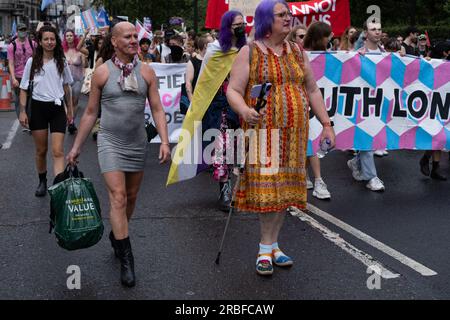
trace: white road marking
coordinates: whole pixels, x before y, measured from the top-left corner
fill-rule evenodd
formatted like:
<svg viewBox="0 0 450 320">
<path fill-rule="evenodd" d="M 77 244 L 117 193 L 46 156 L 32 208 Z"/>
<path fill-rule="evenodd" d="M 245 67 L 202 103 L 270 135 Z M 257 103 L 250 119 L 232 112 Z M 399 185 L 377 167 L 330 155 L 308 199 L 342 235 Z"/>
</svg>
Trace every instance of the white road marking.
<svg viewBox="0 0 450 320">
<path fill-rule="evenodd" d="M 390 256 L 424 276 L 433 276 L 438 273 L 430 269 L 416 261 L 406 256 L 392 248 L 379 241 L 357 229 L 351 226 L 329 214 L 312 205 L 308 203 L 307 208 L 310 212 L 324 219 L 337 226 L 343 230 L 349 233 L 386 254 Z"/>
<path fill-rule="evenodd" d="M 3 144 L 2 150 L 3 149 L 8 149 L 11 147 L 12 141 L 14 138 L 17 132 L 17 130 L 20 124 L 20 122 L 16 119 L 13 124 L 9 132 L 6 140 Z"/>
<path fill-rule="evenodd" d="M 398 278 L 401 274 L 394 273 L 386 268 L 372 257 L 366 253 L 358 249 L 343 239 L 336 233 L 332 231 L 307 214 L 296 208 L 292 208 L 290 211 L 291 215 L 292 215 L 307 223 L 312 227 L 320 232 L 326 238 L 361 262 L 369 268 L 370 266 L 374 272 L 378 273 L 381 277 L 385 279 L 389 279 Z M 377 266 L 378 268 L 372 268 Z"/>
</svg>

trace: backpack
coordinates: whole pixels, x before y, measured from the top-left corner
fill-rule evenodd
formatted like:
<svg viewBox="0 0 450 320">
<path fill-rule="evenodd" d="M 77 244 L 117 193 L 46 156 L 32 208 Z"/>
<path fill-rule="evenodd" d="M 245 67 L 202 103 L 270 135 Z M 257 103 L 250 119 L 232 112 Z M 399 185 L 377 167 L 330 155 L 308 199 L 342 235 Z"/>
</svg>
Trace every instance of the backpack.
<svg viewBox="0 0 450 320">
<path fill-rule="evenodd" d="M 14 56 L 15 56 L 17 48 L 16 40 L 15 38 L 12 42 L 13 46 L 13 52 Z M 28 39 L 30 47 L 33 49 L 34 52 L 35 48 L 33 44 L 33 42 L 28 36 L 27 40 Z"/>
</svg>

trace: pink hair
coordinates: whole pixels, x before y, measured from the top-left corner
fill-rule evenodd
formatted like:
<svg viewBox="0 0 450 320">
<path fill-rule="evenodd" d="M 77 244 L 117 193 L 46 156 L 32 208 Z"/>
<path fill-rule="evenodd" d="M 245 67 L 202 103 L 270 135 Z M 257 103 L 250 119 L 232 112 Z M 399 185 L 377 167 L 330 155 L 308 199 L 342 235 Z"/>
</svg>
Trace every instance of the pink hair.
<svg viewBox="0 0 450 320">
<path fill-rule="evenodd" d="M 62 44 L 64 52 L 67 52 L 69 49 L 69 45 L 66 38 L 66 34 L 69 32 L 71 32 L 73 34 L 74 38 L 73 45 L 74 45 L 74 49 L 76 49 L 79 42 L 79 38 L 78 37 L 73 30 L 66 30 L 64 34 L 64 40 L 63 38 Z"/>
</svg>

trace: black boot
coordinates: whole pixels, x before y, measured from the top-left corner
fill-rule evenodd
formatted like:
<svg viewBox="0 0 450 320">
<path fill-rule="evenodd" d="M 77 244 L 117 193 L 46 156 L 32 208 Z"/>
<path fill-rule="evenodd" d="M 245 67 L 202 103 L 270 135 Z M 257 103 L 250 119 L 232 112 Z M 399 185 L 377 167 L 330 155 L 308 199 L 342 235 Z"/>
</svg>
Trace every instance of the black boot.
<svg viewBox="0 0 450 320">
<path fill-rule="evenodd" d="M 117 240 L 116 240 L 112 231 L 112 229 L 109 235 L 109 238 L 111 243 L 112 249 L 113 247 L 114 253 L 116 258 L 119 258 L 119 255 L 117 245 Z"/>
<path fill-rule="evenodd" d="M 116 240 L 116 243 L 118 251 L 119 258 L 121 263 L 121 282 L 124 286 L 131 287 L 135 286 L 134 258 L 132 252 L 131 245 L 129 237 L 121 240 Z"/>
<path fill-rule="evenodd" d="M 447 177 L 439 173 L 439 162 L 437 161 L 433 161 L 432 168 L 430 176 L 433 180 L 434 179 L 442 181 L 446 181 L 447 179 Z"/>
<path fill-rule="evenodd" d="M 228 181 L 224 183 L 220 183 L 220 189 L 221 187 L 220 195 L 218 203 L 219 210 L 226 212 L 228 212 L 230 208 L 232 200 L 232 195 L 231 182 L 229 179 Z"/>
<path fill-rule="evenodd" d="M 47 191 L 47 177 L 46 179 L 47 172 L 46 172 L 39 174 L 39 184 L 35 192 L 35 196 L 38 197 L 43 197 L 46 195 Z"/>
<path fill-rule="evenodd" d="M 424 155 L 420 161 L 420 170 L 422 174 L 426 176 L 430 176 L 430 170 L 429 163 L 430 157 L 425 154 Z"/>
</svg>

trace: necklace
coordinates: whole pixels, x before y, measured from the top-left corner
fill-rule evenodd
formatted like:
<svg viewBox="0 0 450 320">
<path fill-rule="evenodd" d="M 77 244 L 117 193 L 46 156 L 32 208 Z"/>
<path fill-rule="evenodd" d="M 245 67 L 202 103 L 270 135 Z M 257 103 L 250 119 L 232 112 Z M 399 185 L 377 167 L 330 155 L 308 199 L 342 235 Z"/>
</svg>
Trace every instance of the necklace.
<svg viewBox="0 0 450 320">
<path fill-rule="evenodd" d="M 281 46 L 273 48 L 267 45 L 264 41 L 265 40 L 261 40 L 261 41 L 265 47 L 269 50 L 270 50 L 276 54 L 277 56 L 281 56 L 283 54 L 284 46 L 284 41 L 283 44 Z"/>
</svg>

